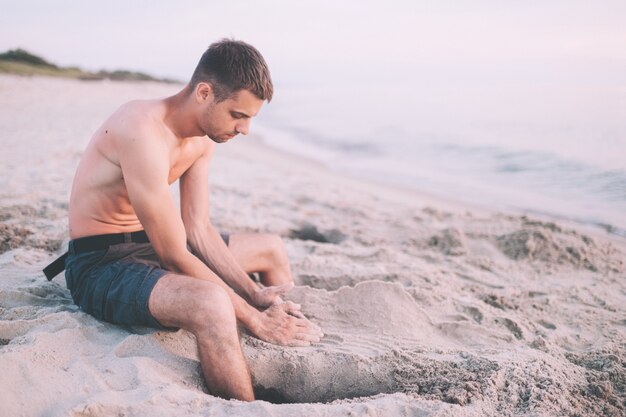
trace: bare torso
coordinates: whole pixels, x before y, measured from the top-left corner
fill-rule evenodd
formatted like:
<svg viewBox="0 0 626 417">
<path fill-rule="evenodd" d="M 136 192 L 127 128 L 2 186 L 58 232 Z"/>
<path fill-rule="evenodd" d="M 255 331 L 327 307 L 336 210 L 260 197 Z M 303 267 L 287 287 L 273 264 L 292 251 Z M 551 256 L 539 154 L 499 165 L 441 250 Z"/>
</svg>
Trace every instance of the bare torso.
<svg viewBox="0 0 626 417">
<path fill-rule="evenodd" d="M 132 140 L 132 135 L 127 134 L 134 129 L 150 135 L 156 146 L 166 146 L 169 154 L 169 170 L 168 183 L 172 184 L 210 147 L 215 146 L 206 136 L 178 139 L 167 126 L 164 121 L 166 110 L 165 104 L 158 99 L 148 101 L 136 101 L 125 104 L 109 117 L 95 133 L 85 151 L 77 169 L 72 188 L 69 207 L 69 230 L 71 239 L 98 234 L 130 232 L 139 230 L 143 228 L 131 204 L 119 160 L 118 146 L 119 140 Z M 144 152 L 150 152 L 149 148 Z"/>
</svg>

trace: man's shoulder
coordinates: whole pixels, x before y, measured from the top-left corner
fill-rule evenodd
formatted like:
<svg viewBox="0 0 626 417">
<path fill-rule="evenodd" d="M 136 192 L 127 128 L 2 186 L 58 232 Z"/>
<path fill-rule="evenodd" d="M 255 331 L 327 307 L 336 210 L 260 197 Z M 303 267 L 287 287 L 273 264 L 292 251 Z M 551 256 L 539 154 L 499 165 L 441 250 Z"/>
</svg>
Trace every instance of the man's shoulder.
<svg viewBox="0 0 626 417">
<path fill-rule="evenodd" d="M 159 120 L 158 111 L 154 103 L 146 100 L 134 100 L 122 105 L 107 119 L 96 134 L 96 141 L 102 149 L 112 160 L 117 161 L 120 157 L 120 153 L 147 153 L 158 154 L 167 152 L 163 135 L 162 121 Z"/>
<path fill-rule="evenodd" d="M 134 134 L 153 133 L 161 129 L 163 125 L 163 118 L 159 117 L 162 106 L 158 101 L 152 100 L 134 100 L 121 105 L 113 114 L 106 123 L 118 134 Z"/>
<path fill-rule="evenodd" d="M 147 99 L 136 99 L 124 103 L 117 109 L 120 111 L 126 112 L 129 114 L 135 114 L 139 115 L 146 112 L 151 112 L 165 107 L 161 100 Z"/>
</svg>

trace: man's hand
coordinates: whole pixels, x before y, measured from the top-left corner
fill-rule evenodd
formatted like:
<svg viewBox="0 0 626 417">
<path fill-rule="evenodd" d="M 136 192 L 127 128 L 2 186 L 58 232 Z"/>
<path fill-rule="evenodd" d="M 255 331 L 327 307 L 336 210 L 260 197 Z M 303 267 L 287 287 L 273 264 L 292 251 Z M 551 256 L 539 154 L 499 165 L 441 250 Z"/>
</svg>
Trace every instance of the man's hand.
<svg viewBox="0 0 626 417">
<path fill-rule="evenodd" d="M 272 286 L 261 288 L 254 292 L 250 297 L 250 301 L 252 305 L 259 308 L 264 309 L 273 305 L 283 303 L 281 296 L 282 295 L 289 291 L 294 287 L 294 283 L 291 283 L 278 286 Z"/>
<path fill-rule="evenodd" d="M 258 338 L 267 342 L 279 345 L 308 347 L 311 343 L 316 343 L 320 341 L 323 336 L 320 327 L 308 320 L 300 311 L 300 306 L 290 301 L 280 304 L 276 304 L 261 313 L 257 325 L 250 329 Z"/>
</svg>

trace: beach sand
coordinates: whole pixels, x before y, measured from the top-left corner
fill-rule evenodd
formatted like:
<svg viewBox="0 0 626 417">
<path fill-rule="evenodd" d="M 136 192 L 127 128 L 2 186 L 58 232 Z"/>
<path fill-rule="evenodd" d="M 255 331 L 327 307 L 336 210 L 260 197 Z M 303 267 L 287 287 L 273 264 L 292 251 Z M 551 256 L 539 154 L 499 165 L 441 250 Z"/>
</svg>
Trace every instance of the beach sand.
<svg viewBox="0 0 626 417">
<path fill-rule="evenodd" d="M 0 75 L 0 131 L 2 146 L 0 217 L 0 415 L 5 416 L 485 416 L 622 416 L 626 411 L 626 247 L 623 240 L 590 229 L 436 199 L 431 196 L 343 177 L 318 164 L 265 147 L 261 138 L 253 134 L 219 146 L 210 172 L 212 219 L 220 230 L 231 232 L 272 232 L 284 237 L 297 286 L 287 297 L 303 305 L 304 313 L 323 328 L 326 334 L 320 344 L 305 348 L 278 347 L 243 334 L 242 341 L 258 394 L 269 401 L 246 403 L 209 396 L 201 374 L 193 337 L 184 331 L 166 332 L 137 327 L 121 327 L 99 322 L 74 306 L 62 275 L 48 283 L 40 269 L 64 251 L 68 240 L 66 227 L 69 190 L 76 165 L 92 133 L 108 115 L 126 100 L 164 96 L 177 91 L 178 86 L 154 83 L 92 82 Z"/>
</svg>

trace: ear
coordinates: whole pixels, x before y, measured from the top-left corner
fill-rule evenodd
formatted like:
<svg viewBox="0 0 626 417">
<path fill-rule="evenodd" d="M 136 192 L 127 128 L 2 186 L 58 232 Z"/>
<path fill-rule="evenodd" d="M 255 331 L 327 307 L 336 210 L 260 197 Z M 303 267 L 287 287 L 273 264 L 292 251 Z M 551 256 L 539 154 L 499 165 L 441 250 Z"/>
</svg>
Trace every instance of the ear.
<svg viewBox="0 0 626 417">
<path fill-rule="evenodd" d="M 196 84 L 195 93 L 196 100 L 200 103 L 212 102 L 214 98 L 213 89 L 211 84 L 203 82 Z"/>
</svg>

